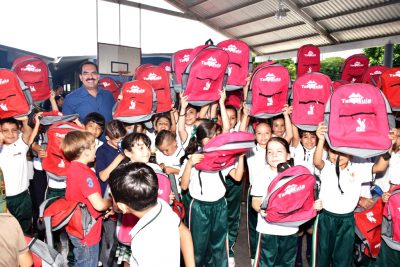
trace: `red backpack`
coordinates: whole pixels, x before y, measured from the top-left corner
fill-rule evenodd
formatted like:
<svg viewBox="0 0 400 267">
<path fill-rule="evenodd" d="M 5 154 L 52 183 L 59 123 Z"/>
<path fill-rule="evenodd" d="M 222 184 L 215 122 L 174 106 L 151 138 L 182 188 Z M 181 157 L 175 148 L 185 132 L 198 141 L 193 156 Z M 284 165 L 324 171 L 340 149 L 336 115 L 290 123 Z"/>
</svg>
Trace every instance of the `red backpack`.
<svg viewBox="0 0 400 267">
<path fill-rule="evenodd" d="M 376 86 L 377 88 L 381 88 L 381 85 L 380 78 L 383 72 L 384 72 L 389 69 L 388 67 L 384 66 L 370 66 L 365 72 L 362 79 L 362 83 L 366 83 L 369 84 Z"/>
<path fill-rule="evenodd" d="M 343 85 L 345 85 L 351 83 L 345 80 L 336 80 L 338 81 L 333 81 L 331 87 L 332 85 L 332 91 L 334 92 Z"/>
<path fill-rule="evenodd" d="M 46 133 L 47 138 L 47 144 L 46 148 L 47 156 L 43 158 L 42 163 L 43 170 L 45 170 L 49 178 L 59 181 L 65 181 L 68 168 L 69 168 L 70 163 L 65 157 L 60 147 L 62 141 L 66 134 L 72 131 L 76 131 L 77 130 L 82 131 L 83 129 L 77 125 L 71 122 L 60 121 L 50 126 Z"/>
<path fill-rule="evenodd" d="M 382 228 L 382 238 L 391 249 L 398 251 L 400 251 L 400 185 L 396 185 L 391 191 L 391 195 L 388 201 L 384 207 L 383 215 Z"/>
<path fill-rule="evenodd" d="M 389 130 L 394 127 L 395 123 L 391 109 L 385 97 L 379 89 L 369 84 L 348 84 L 343 86 L 332 94 L 326 106 L 324 118 L 325 124 L 329 127 L 325 138 L 331 148 L 340 152 L 365 158 L 376 156 L 385 153 L 391 146 L 391 141 L 388 136 Z"/>
<path fill-rule="evenodd" d="M 113 95 L 115 100 L 117 100 L 120 93 L 121 88 L 114 79 L 107 77 L 103 78 L 101 78 L 98 83 L 100 88 L 101 87 L 104 88 L 106 90 L 110 91 Z"/>
<path fill-rule="evenodd" d="M 315 72 L 319 72 L 320 70 L 320 51 L 318 47 L 310 44 L 308 45 L 304 45 L 299 48 L 297 52 L 297 65 L 296 63 L 297 76 L 298 78 L 304 74 L 307 73 Z"/>
<path fill-rule="evenodd" d="M 226 106 L 230 105 L 236 108 L 236 109 L 240 109 L 241 106 L 244 99 L 243 92 L 242 90 L 234 90 L 236 91 L 231 91 L 227 92 L 227 97 L 225 103 Z"/>
<path fill-rule="evenodd" d="M 168 74 L 162 67 L 158 66 L 147 66 L 139 69 L 136 74 L 135 78 L 138 80 L 142 80 L 147 82 L 151 85 L 154 90 L 156 94 L 157 100 L 157 106 L 156 113 L 161 113 L 166 112 L 171 110 L 172 105 L 171 92 L 169 84 L 169 78 Z"/>
<path fill-rule="evenodd" d="M 171 60 L 171 70 L 173 82 L 173 87 L 176 93 L 177 92 L 181 92 L 182 90 L 182 74 L 186 68 L 190 61 L 190 55 L 193 49 L 184 49 L 176 52 L 172 55 Z"/>
<path fill-rule="evenodd" d="M 293 95 L 293 104 L 292 123 L 296 125 L 299 129 L 307 131 L 315 131 L 318 125 L 324 118 L 325 106 L 331 93 L 331 79 L 327 75 L 319 73 L 305 73 L 294 82 L 292 91 Z"/>
<path fill-rule="evenodd" d="M 340 80 L 346 80 L 352 83 L 361 83 L 362 81 L 363 76 L 368 67 L 369 62 L 369 58 L 362 54 L 356 54 L 347 58 L 343 63 L 340 70 L 341 76 L 340 75 Z"/>
<path fill-rule="evenodd" d="M 182 88 L 189 104 L 197 106 L 203 106 L 219 100 L 220 96 L 219 91 L 225 87 L 228 75 L 227 69 L 229 62 L 229 56 L 227 52 L 217 47 L 209 45 L 204 45 L 193 49 L 193 50 L 190 56 L 191 60 L 182 75 Z"/>
<path fill-rule="evenodd" d="M 11 117 L 18 117 L 25 116 L 31 113 L 33 107 L 33 103 L 30 91 L 14 72 L 7 69 L 0 69 L 0 119 Z"/>
<path fill-rule="evenodd" d="M 250 109 L 250 116 L 261 118 L 270 118 L 282 113 L 282 110 L 288 99 L 288 89 L 290 86 L 290 78 L 289 71 L 284 67 L 280 65 L 272 65 L 268 64 L 264 66 L 256 68 L 251 78 L 246 102 Z"/>
<path fill-rule="evenodd" d="M 165 61 L 160 63 L 157 65 L 161 67 L 168 73 L 171 73 L 171 63 L 169 61 Z"/>
<path fill-rule="evenodd" d="M 305 166 L 298 165 L 287 169 L 274 178 L 267 190 L 267 194 L 260 208 L 265 209 L 266 215 L 265 220 L 269 223 L 285 226 L 299 226 L 308 221 L 316 216 L 316 211 L 313 206 L 314 202 L 314 192 L 316 184 L 316 179 Z"/>
<path fill-rule="evenodd" d="M 33 267 L 49 267 L 47 266 L 56 267 L 61 267 L 65 266 L 64 258 L 61 253 L 60 253 L 51 246 L 47 244 L 35 237 L 24 236 L 30 252 L 32 253 L 33 263 Z"/>
<path fill-rule="evenodd" d="M 246 79 L 252 67 L 252 61 L 250 49 L 246 43 L 242 41 L 238 40 L 226 40 L 217 44 L 217 46 L 227 52 L 229 56 L 228 75 L 226 90 L 229 91 L 240 89 L 244 87 L 246 83 Z"/>
<path fill-rule="evenodd" d="M 122 99 L 119 103 L 118 101 L 113 108 L 113 118 L 119 120 L 123 122 L 132 123 L 142 122 L 150 120 L 153 115 L 156 111 L 157 103 L 156 93 L 154 91 L 152 87 L 148 82 L 144 81 L 135 80 L 128 82 L 124 83 L 122 90 Z"/>
<path fill-rule="evenodd" d="M 390 104 L 390 105 L 394 111 L 400 111 L 400 67 L 396 68 L 393 68 L 389 69 L 382 74 L 381 77 L 382 92 L 384 93 Z"/>
<path fill-rule="evenodd" d="M 357 208 L 354 213 L 355 223 L 356 226 L 355 231 L 356 234 L 362 242 L 360 249 L 362 253 L 369 257 L 376 258 L 379 253 L 381 241 L 381 227 L 383 215 L 383 203 L 381 197 L 378 197 L 375 201 L 375 203 L 372 208 L 366 210 L 362 208 Z"/>
<path fill-rule="evenodd" d="M 209 141 L 203 148 L 203 152 L 204 156 L 203 160 L 195 165 L 196 169 L 206 171 L 219 171 L 235 164 L 237 155 L 244 153 L 250 149 L 255 146 L 254 135 L 250 133 L 246 132 L 233 132 L 229 133 L 224 133 L 216 136 Z"/>
<path fill-rule="evenodd" d="M 29 88 L 31 92 L 34 101 L 42 101 L 48 99 L 50 94 L 51 86 L 51 75 L 48 68 L 47 64 L 40 57 L 28 55 L 20 57 L 14 60 L 11 70 L 15 71 L 15 72 L 23 81 Z"/>
</svg>

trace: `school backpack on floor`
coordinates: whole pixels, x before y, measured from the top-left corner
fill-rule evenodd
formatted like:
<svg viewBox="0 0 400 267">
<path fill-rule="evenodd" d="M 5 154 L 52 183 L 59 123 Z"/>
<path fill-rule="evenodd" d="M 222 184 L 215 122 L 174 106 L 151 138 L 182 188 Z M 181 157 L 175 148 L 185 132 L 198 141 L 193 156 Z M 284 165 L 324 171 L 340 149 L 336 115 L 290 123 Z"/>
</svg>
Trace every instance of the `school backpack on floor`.
<svg viewBox="0 0 400 267">
<path fill-rule="evenodd" d="M 235 164 L 237 156 L 246 152 L 250 149 L 255 146 L 254 137 L 251 133 L 245 132 L 233 132 L 229 133 L 225 133 L 218 135 L 214 137 L 204 146 L 202 151 L 204 156 L 203 160 L 195 165 L 196 169 L 206 171 L 219 171 Z"/>
<path fill-rule="evenodd" d="M 392 68 L 385 71 L 381 76 L 381 86 L 382 91 L 385 95 L 388 100 L 390 105 L 394 111 L 400 111 L 400 67 L 396 68 Z"/>
<path fill-rule="evenodd" d="M 124 83 L 122 90 L 122 100 L 116 103 L 113 108 L 113 118 L 127 123 L 134 123 L 148 121 L 155 114 L 157 106 L 157 101 L 156 94 L 151 86 L 148 82 L 144 81 L 135 80 L 128 82 Z"/>
<path fill-rule="evenodd" d="M 33 101 L 42 101 L 48 99 L 50 94 L 51 86 L 51 74 L 45 61 L 39 57 L 30 55 L 26 55 L 18 58 L 14 60 L 11 70 L 13 70 L 26 85 L 30 89 Z"/>
<path fill-rule="evenodd" d="M 250 109 L 250 116 L 258 118 L 270 118 L 282 113 L 282 109 L 288 100 L 288 89 L 290 86 L 290 78 L 289 71 L 283 66 L 275 64 L 266 64 L 265 66 L 259 67 L 254 71 L 250 81 L 249 89 L 246 101 L 247 104 Z"/>
<path fill-rule="evenodd" d="M 14 72 L 7 69 L 0 69 L 0 119 L 11 117 L 21 117 L 30 114 L 33 108 L 33 102 L 31 94 L 29 89 L 18 76 Z"/>
<path fill-rule="evenodd" d="M 33 267 L 45 267 L 49 266 L 54 267 L 64 267 L 64 259 L 62 255 L 52 247 L 35 237 L 25 236 L 25 240 L 28 246 L 33 258 Z"/>
<path fill-rule="evenodd" d="M 217 44 L 217 46 L 227 52 L 229 56 L 228 77 L 226 87 L 226 91 L 229 91 L 241 89 L 245 86 L 247 75 L 251 72 L 252 68 L 252 59 L 250 49 L 246 43 L 242 41 L 230 39 L 221 42 Z"/>
<path fill-rule="evenodd" d="M 361 83 L 362 81 L 363 76 L 368 67 L 369 62 L 369 58 L 362 54 L 356 54 L 347 58 L 343 63 L 340 70 L 341 75 L 340 76 L 340 80 L 346 80 L 352 83 Z"/>
<path fill-rule="evenodd" d="M 320 51 L 318 47 L 310 44 L 306 45 L 304 45 L 299 48 L 297 52 L 297 65 L 296 63 L 297 78 L 301 77 L 304 74 L 314 72 L 319 72 L 320 70 Z"/>
<path fill-rule="evenodd" d="M 166 112 L 171 110 L 172 106 L 171 92 L 169 82 L 169 78 L 168 74 L 162 67 L 158 66 L 147 66 L 139 69 L 136 74 L 135 78 L 138 80 L 142 80 L 148 82 L 152 87 L 156 94 L 157 100 L 157 104 L 156 113 L 161 113 Z"/>
<path fill-rule="evenodd" d="M 391 195 L 388 201 L 384 207 L 383 215 L 382 228 L 382 238 L 391 249 L 398 251 L 400 251 L 400 185 L 398 185 L 391 190 Z"/>
<path fill-rule="evenodd" d="M 341 86 L 339 90 L 333 92 L 326 106 L 324 118 L 325 125 L 329 128 L 325 136 L 330 147 L 335 150 L 343 153 L 365 158 L 376 156 L 385 153 L 391 146 L 391 141 L 388 136 L 389 130 L 395 126 L 394 117 L 388 102 L 381 91 L 377 88 L 368 84 L 359 84 L 349 84 Z"/>
<path fill-rule="evenodd" d="M 52 232 L 61 229 L 65 227 L 67 233 L 82 240 L 89 233 L 101 215 L 97 218 L 92 217 L 87 207 L 84 203 L 75 201 L 66 200 L 65 197 L 56 197 L 54 198 L 49 198 L 42 203 L 39 208 L 39 215 L 40 221 L 44 224 L 46 235 L 46 240 L 50 247 L 54 247 Z"/>
<path fill-rule="evenodd" d="M 190 61 L 190 55 L 193 49 L 184 49 L 176 52 L 172 55 L 171 60 L 171 70 L 173 87 L 176 93 L 183 91 L 182 90 L 182 74 L 186 68 Z"/>
<path fill-rule="evenodd" d="M 262 203 L 261 208 L 264 209 L 267 215 L 265 219 L 268 223 L 293 227 L 298 226 L 308 221 L 316 216 L 316 211 L 313 206 L 314 204 L 314 192 L 316 184 L 316 179 L 305 166 L 298 165 L 287 169 L 274 178 L 267 190 L 267 194 Z"/>
<path fill-rule="evenodd" d="M 99 85 L 99 87 L 103 88 L 106 90 L 110 91 L 113 95 L 115 101 L 117 100 L 121 89 L 117 82 L 113 79 L 108 77 L 104 77 L 106 78 L 101 78 L 98 83 Z"/>
<path fill-rule="evenodd" d="M 380 78 L 383 72 L 384 72 L 389 69 L 388 67 L 384 66 L 370 66 L 365 72 L 362 79 L 362 83 L 365 83 L 370 84 L 378 88 L 381 88 L 381 83 Z"/>
<path fill-rule="evenodd" d="M 318 125 L 324 118 L 325 106 L 331 93 L 331 79 L 327 75 L 319 73 L 307 73 L 296 79 L 296 80 L 293 84 L 292 92 L 293 96 L 292 98 L 293 112 L 291 118 L 293 123 L 300 129 L 306 131 L 315 131 Z"/>
<path fill-rule="evenodd" d="M 356 234 L 362 242 L 359 248 L 362 253 L 371 258 L 376 258 L 379 253 L 381 241 L 381 227 L 383 215 L 383 203 L 381 197 L 374 198 L 375 203 L 371 208 L 366 210 L 360 207 L 356 209 L 354 213 L 355 223 L 356 228 L 355 229 Z"/>
<path fill-rule="evenodd" d="M 227 52 L 217 47 L 210 45 L 203 45 L 192 50 L 190 63 L 187 66 L 182 75 L 182 89 L 187 97 L 187 103 L 197 106 L 203 106 L 218 101 L 220 97 L 219 91 L 225 87 L 228 75 L 228 71 L 227 69 L 229 62 L 229 56 Z"/>
<path fill-rule="evenodd" d="M 62 141 L 66 134 L 72 131 L 76 131 L 77 130 L 81 131 L 84 129 L 71 122 L 61 121 L 50 126 L 46 133 L 47 146 L 46 147 L 47 157 L 43 157 L 42 164 L 43 170 L 45 170 L 48 177 L 54 180 L 59 181 L 65 181 L 66 177 L 67 171 L 70 165 L 70 163 L 65 157 L 60 147 Z"/>
</svg>

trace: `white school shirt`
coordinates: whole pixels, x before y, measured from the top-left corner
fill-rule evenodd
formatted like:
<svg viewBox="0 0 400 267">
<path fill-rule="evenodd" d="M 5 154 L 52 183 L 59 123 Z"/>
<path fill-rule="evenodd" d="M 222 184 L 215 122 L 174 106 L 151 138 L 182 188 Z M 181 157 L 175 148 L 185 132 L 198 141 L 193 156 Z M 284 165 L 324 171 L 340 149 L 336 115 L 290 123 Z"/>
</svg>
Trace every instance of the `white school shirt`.
<svg viewBox="0 0 400 267">
<path fill-rule="evenodd" d="M 194 125 L 190 126 L 187 126 L 185 123 L 185 129 L 187 133 L 187 137 L 186 140 L 181 140 L 179 135 L 178 128 L 178 124 L 176 124 L 176 138 L 178 145 L 178 146 L 182 146 L 185 149 L 188 145 L 190 141 L 194 128 Z"/>
<path fill-rule="evenodd" d="M 6 191 L 6 196 L 14 196 L 19 194 L 23 192 L 28 189 L 29 184 L 28 173 L 28 162 L 26 156 L 27 152 L 29 148 L 27 144 L 26 145 L 22 139 L 22 135 L 20 134 L 16 142 L 9 144 L 3 144 L 0 148 L 0 168 L 2 169 Z"/>
<path fill-rule="evenodd" d="M 189 191 L 192 198 L 202 201 L 209 202 L 213 202 L 218 200 L 225 196 L 226 190 L 225 186 L 221 179 L 219 175 L 219 171 L 201 171 L 200 175 L 201 179 L 201 186 L 200 183 L 199 174 L 199 170 L 194 167 L 192 167 L 189 180 Z M 221 170 L 224 181 L 226 180 L 225 178 L 229 173 L 233 169 L 237 167 L 237 162 L 233 165 Z M 182 166 L 181 171 L 179 177 L 181 177 L 186 166 L 188 160 L 185 160 Z"/>
<path fill-rule="evenodd" d="M 150 148 L 151 153 L 153 153 L 158 150 L 157 149 L 155 146 L 156 133 L 154 132 L 150 132 L 146 130 L 145 134 L 149 137 L 150 141 L 151 141 Z"/>
<path fill-rule="evenodd" d="M 259 171 L 259 175 L 253 182 L 252 188 L 250 194 L 255 197 L 262 197 L 262 200 L 264 200 L 267 194 L 267 190 L 270 184 L 273 180 L 279 173 L 275 172 L 267 165 L 267 170 L 264 172 Z M 258 213 L 257 225 L 256 229 L 259 233 L 272 235 L 283 236 L 287 236 L 292 235 L 298 232 L 298 227 L 293 227 L 277 225 L 268 223 L 261 215 L 262 214 Z"/>
<path fill-rule="evenodd" d="M 175 168 L 180 169 L 181 166 L 180 161 L 181 157 L 184 156 L 185 152 L 184 148 L 179 144 L 177 144 L 177 148 L 175 152 L 171 156 L 167 156 L 161 152 L 162 151 L 157 150 L 156 155 L 156 160 L 158 164 L 164 163 L 167 166 Z"/>
<path fill-rule="evenodd" d="M 266 160 L 266 149 L 262 148 L 258 143 L 257 145 L 249 150 L 246 154 L 246 158 L 248 167 L 249 175 L 249 179 L 250 185 L 253 185 L 255 179 L 256 179 L 263 176 L 261 175 L 267 173 L 268 169 L 268 166 Z"/>
<path fill-rule="evenodd" d="M 316 147 L 315 147 L 310 150 L 303 147 L 301 143 L 299 143 L 297 147 L 290 147 L 291 155 L 294 161 L 294 165 L 302 165 L 306 167 L 313 174 L 318 175 L 320 174 L 319 170 L 315 167 L 313 160 L 314 155 L 315 153 Z M 327 159 L 327 152 L 323 149 L 322 160 Z"/>
<path fill-rule="evenodd" d="M 327 211 L 338 214 L 344 214 L 353 212 L 357 205 L 361 192 L 361 187 L 362 183 L 366 183 L 372 181 L 373 177 L 372 171 L 373 163 L 355 163 L 349 162 L 347 167 L 340 171 L 340 186 L 344 193 L 342 195 L 338 187 L 338 178 L 335 170 L 336 166 L 328 160 L 324 160 L 324 167 L 321 171 L 320 179 L 321 181 L 321 187 L 319 197 L 322 201 L 323 207 Z"/>
<path fill-rule="evenodd" d="M 156 206 L 147 212 L 130 231 L 131 241 L 131 251 L 130 266 L 134 267 L 138 266 L 143 267 L 153 267 L 157 266 L 174 267 L 180 266 L 180 235 L 179 230 L 180 220 L 177 215 L 173 212 L 171 208 L 165 201 L 158 199 Z"/>
</svg>

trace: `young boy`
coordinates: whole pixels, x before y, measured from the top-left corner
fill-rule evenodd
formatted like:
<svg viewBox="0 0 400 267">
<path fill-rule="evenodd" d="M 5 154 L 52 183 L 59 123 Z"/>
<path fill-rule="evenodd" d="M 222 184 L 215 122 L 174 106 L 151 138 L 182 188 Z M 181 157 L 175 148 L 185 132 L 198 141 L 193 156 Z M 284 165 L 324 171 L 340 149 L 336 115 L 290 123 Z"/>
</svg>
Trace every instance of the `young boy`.
<svg viewBox="0 0 400 267">
<path fill-rule="evenodd" d="M 65 198 L 70 201 L 82 202 L 86 205 L 91 215 L 96 221 L 90 231 L 82 240 L 68 233 L 70 239 L 75 248 L 73 250 L 75 258 L 75 267 L 84 266 L 97 266 L 99 253 L 99 244 L 101 236 L 102 223 L 102 219 L 100 218 L 101 212 L 107 210 L 110 206 L 110 201 L 102 198 L 101 193 L 100 185 L 94 173 L 86 164 L 93 162 L 95 158 L 96 147 L 95 142 L 95 138 L 90 132 L 72 131 L 66 135 L 61 145 L 61 148 L 65 156 L 71 163 L 70 167 L 67 173 L 67 177 L 66 181 L 67 185 Z"/>
<path fill-rule="evenodd" d="M 102 134 L 104 129 L 105 123 L 105 119 L 101 114 L 96 112 L 93 112 L 88 114 L 85 118 L 83 123 L 86 131 L 94 135 L 96 139 L 96 149 L 97 149 L 104 143 L 98 139 Z"/>
<path fill-rule="evenodd" d="M 29 148 L 28 143 L 32 130 L 29 126 L 27 117 L 19 118 L 22 122 L 22 131 L 20 131 L 19 122 L 13 118 L 7 118 L 0 121 L 0 169 L 2 169 L 4 177 L 6 195 L 7 207 L 10 212 L 19 222 L 24 233 L 28 233 L 32 224 L 32 204 L 30 196 L 28 192 L 29 181 L 28 178 L 28 164 L 26 156 Z"/>
<path fill-rule="evenodd" d="M 181 223 L 179 219 L 166 202 L 158 198 L 158 180 L 156 175 L 152 168 L 143 163 L 136 162 L 134 163 L 128 163 L 120 166 L 111 173 L 109 183 L 114 200 L 118 209 L 124 213 L 130 213 L 138 217 L 139 221 L 130 232 L 132 238 L 131 243 L 131 248 L 132 252 L 130 260 L 130 266 L 180 266 L 180 248 L 181 246 L 186 266 L 194 266 L 193 247 L 189 230 Z M 153 254 L 157 251 L 157 255 Z"/>
<path fill-rule="evenodd" d="M 161 130 L 157 135 L 155 141 L 155 145 L 158 150 L 156 153 L 156 160 L 157 162 L 166 174 L 179 174 L 180 168 L 181 167 L 180 160 L 181 157 L 184 156 L 184 149 L 177 143 L 175 134 L 167 130 Z"/>
</svg>

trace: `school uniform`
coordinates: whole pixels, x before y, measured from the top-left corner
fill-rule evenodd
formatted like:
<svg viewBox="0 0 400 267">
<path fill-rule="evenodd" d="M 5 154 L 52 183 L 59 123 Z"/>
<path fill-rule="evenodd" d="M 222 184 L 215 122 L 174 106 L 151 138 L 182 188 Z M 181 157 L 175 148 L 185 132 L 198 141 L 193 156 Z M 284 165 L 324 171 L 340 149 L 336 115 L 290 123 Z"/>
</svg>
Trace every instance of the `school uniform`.
<svg viewBox="0 0 400 267">
<path fill-rule="evenodd" d="M 268 223 L 260 214 L 258 214 L 257 227 L 256 229 L 259 234 L 258 238 L 256 256 L 253 266 L 293 266 L 296 258 L 296 244 L 298 227 L 287 227 Z M 250 193 L 252 196 L 257 197 L 265 198 L 267 194 L 267 190 L 270 184 L 279 173 L 273 172 L 268 165 L 266 172 L 262 174 L 262 177 L 258 177 L 253 181 L 253 185 Z"/>
<path fill-rule="evenodd" d="M 185 125 L 185 129 L 187 133 L 187 137 L 186 140 L 181 140 L 181 139 L 178 132 L 178 123 L 176 126 L 177 131 L 176 138 L 179 147 L 180 144 L 184 149 L 188 146 L 188 145 L 192 136 L 194 128 L 194 125 L 188 126 L 189 125 Z"/>
<path fill-rule="evenodd" d="M 156 266 L 175 267 L 180 266 L 180 237 L 179 230 L 180 220 L 178 216 L 174 213 L 169 205 L 164 201 L 158 198 L 157 204 L 142 217 L 132 229 L 129 233 L 131 237 L 131 253 L 130 266 L 151 267 Z"/>
<path fill-rule="evenodd" d="M 224 197 L 226 192 L 225 183 L 225 178 L 234 167 L 234 165 L 219 171 L 200 171 L 193 167 L 190 174 L 189 192 L 192 199 L 190 205 L 188 222 L 189 228 L 192 234 L 195 256 L 195 260 L 196 266 L 228 266 L 227 237 L 228 226 L 227 221 L 227 205 Z M 181 171 L 185 169 L 187 163 L 187 159 L 182 166 Z"/>
<path fill-rule="evenodd" d="M 268 166 L 266 160 L 266 149 L 257 144 L 256 147 L 254 147 L 246 153 L 246 157 L 248 169 L 249 174 L 248 174 L 250 186 L 249 187 L 247 197 L 247 221 L 248 237 L 249 247 L 251 259 L 255 258 L 257 246 L 258 234 L 256 230 L 258 214 L 252 207 L 252 201 L 251 190 L 255 179 L 263 178 L 260 174 L 265 174 L 268 170 Z"/>
<path fill-rule="evenodd" d="M 169 156 L 165 155 L 160 151 L 157 150 L 156 155 L 156 161 L 158 164 L 162 164 L 162 162 L 165 166 L 172 167 L 179 170 L 181 169 L 180 159 L 184 156 L 185 152 L 184 148 L 178 143 L 177 144 L 177 148 L 175 152 L 173 154 Z M 178 193 L 181 193 L 181 189 L 179 185 L 180 184 L 180 180 L 178 175 L 173 175 L 175 176 Z"/>
<path fill-rule="evenodd" d="M 28 232 L 31 226 L 32 216 L 32 204 L 28 189 L 29 184 L 28 173 L 28 163 L 26 157 L 27 152 L 29 148 L 24 142 L 21 134 L 17 140 L 17 141 L 11 144 L 3 144 L 0 148 L 0 167 L 3 173 L 5 186 L 7 206 L 10 212 L 18 221 L 21 225 L 22 230 L 26 233 Z"/>
<path fill-rule="evenodd" d="M 355 225 L 353 212 L 357 205 L 360 196 L 362 183 L 370 182 L 373 179 L 372 172 L 373 163 L 355 163 L 349 162 L 347 167 L 340 171 L 340 180 L 336 174 L 336 166 L 328 160 L 324 160 L 324 167 L 321 171 L 320 180 L 321 178 L 321 189 L 319 195 L 324 207 L 317 219 L 314 226 L 316 230 L 313 239 L 318 241 L 312 257 L 315 266 L 328 266 L 331 264 L 334 266 L 347 266 L 351 263 L 355 234 L 354 229 Z M 338 181 L 343 192 L 340 191 Z"/>
</svg>

